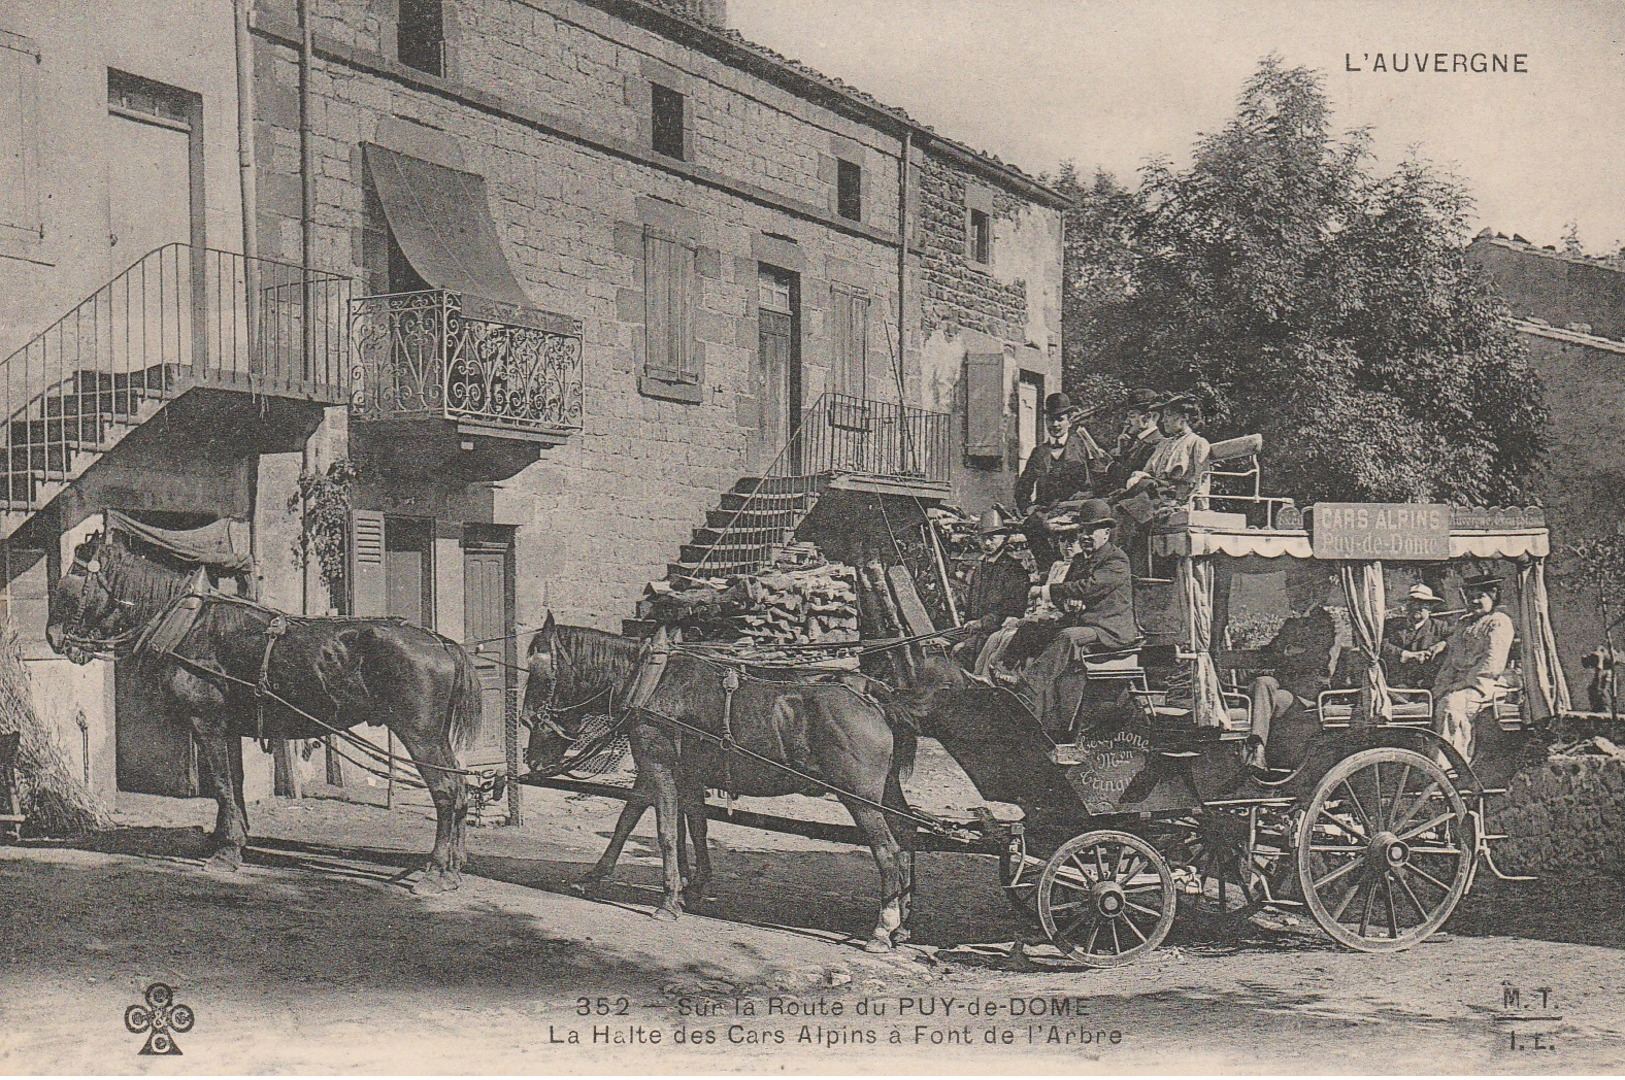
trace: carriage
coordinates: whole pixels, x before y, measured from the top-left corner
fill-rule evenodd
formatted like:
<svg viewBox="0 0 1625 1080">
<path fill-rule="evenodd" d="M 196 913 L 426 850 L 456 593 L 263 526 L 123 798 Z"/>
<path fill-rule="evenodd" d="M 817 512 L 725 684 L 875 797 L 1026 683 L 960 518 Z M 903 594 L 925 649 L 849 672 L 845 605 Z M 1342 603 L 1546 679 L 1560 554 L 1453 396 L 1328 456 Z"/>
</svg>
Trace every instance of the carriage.
<svg viewBox="0 0 1625 1080">
<path fill-rule="evenodd" d="M 1426 939 L 1446 922 L 1482 868 L 1497 876 L 1485 808 L 1538 743 L 1539 722 L 1569 708 L 1547 610 L 1544 564 L 1550 542 L 1540 510 L 1380 504 L 1299 506 L 1260 492 L 1256 436 L 1216 447 L 1214 479 L 1231 493 L 1208 489 L 1137 535 L 1135 597 L 1142 638 L 1129 649 L 1073 656 L 1045 717 L 1016 689 L 970 684 L 936 694 L 923 734 L 936 738 L 988 801 L 1019 806 L 1020 820 L 1000 820 L 984 809 L 967 821 L 942 821 L 914 808 L 886 812 L 917 831 L 912 847 L 996 855 L 1004 891 L 1068 957 L 1091 967 L 1127 964 L 1158 947 L 1181 910 L 1230 921 L 1267 906 L 1300 908 L 1339 943 L 1360 951 L 1396 951 Z M 1441 586 L 1492 565 L 1511 566 L 1503 605 L 1518 627 L 1512 667 L 1475 721 L 1474 759 L 1434 732 L 1434 698 L 1429 686 L 1390 685 L 1380 660 L 1388 594 L 1408 581 L 1429 580 Z M 1328 688 L 1271 740 L 1271 771 L 1246 769 L 1240 749 L 1250 730 L 1246 681 L 1276 659 L 1256 646 L 1261 624 L 1308 605 L 1336 611 L 1348 677 Z M 527 779 L 622 797 L 627 793 L 584 780 Z M 747 823 L 807 832 L 804 823 L 755 814 Z M 864 651 L 923 647 L 919 641 L 869 643 Z M 686 734 L 721 745 L 718 735 L 690 723 Z M 857 840 L 823 826 L 818 834 Z"/>
<path fill-rule="evenodd" d="M 1021 805 L 1023 821 L 988 827 L 989 838 L 1002 838 L 1001 881 L 1014 903 L 1034 913 L 1061 952 L 1091 967 L 1129 963 L 1162 943 L 1181 909 L 1234 919 L 1266 905 L 1302 908 L 1335 941 L 1359 951 L 1397 951 L 1426 939 L 1445 923 L 1482 868 L 1504 879 L 1491 854 L 1486 804 L 1539 746 L 1537 723 L 1569 708 L 1548 615 L 1543 565 L 1550 541 L 1539 510 L 1477 510 L 1444 506 L 1323 504 L 1304 510 L 1257 494 L 1209 497 L 1168 517 L 1143 537 L 1146 573 L 1135 581 L 1145 640 L 1134 649 L 1072 658 L 1073 686 L 1045 725 L 1016 691 L 989 688 L 945 716 L 937 736 L 987 796 Z M 1379 656 L 1391 586 L 1425 576 L 1440 583 L 1496 564 L 1512 567 L 1503 604 L 1518 628 L 1512 663 L 1474 722 L 1473 760 L 1435 732 L 1432 688 L 1388 685 Z M 1276 608 L 1325 604 L 1341 616 L 1348 677 L 1321 692 L 1293 729 L 1271 734 L 1271 770 L 1246 769 L 1240 749 L 1251 730 L 1246 676 L 1276 662 L 1267 650 L 1240 648 L 1274 600 Z"/>
</svg>

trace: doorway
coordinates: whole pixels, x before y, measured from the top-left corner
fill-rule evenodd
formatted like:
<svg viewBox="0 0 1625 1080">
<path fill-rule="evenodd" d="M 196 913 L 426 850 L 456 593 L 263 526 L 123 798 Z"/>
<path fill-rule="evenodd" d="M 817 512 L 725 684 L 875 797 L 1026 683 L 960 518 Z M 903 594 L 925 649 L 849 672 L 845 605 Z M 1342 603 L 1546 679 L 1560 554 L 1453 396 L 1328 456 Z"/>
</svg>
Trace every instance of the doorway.
<svg viewBox="0 0 1625 1080">
<path fill-rule="evenodd" d="M 801 331 L 799 274 L 759 263 L 758 280 L 759 339 L 758 357 L 761 404 L 762 463 L 766 467 L 795 434 L 802 416 L 803 377 L 800 344 Z M 800 473 L 800 446 L 791 445 L 787 463 L 793 473 Z"/>
<path fill-rule="evenodd" d="M 482 714 L 479 736 L 463 757 L 469 768 L 507 763 L 507 706 L 512 692 L 517 689 L 518 652 L 514 632 L 514 586 L 511 530 L 498 527 L 480 528 L 470 525 L 464 532 L 464 570 L 465 639 L 480 679 Z"/>
<path fill-rule="evenodd" d="M 428 519 L 401 517 L 386 517 L 385 525 L 385 614 L 403 619 L 412 624 L 430 629 L 434 628 L 433 523 Z"/>
<path fill-rule="evenodd" d="M 1039 443 L 1041 436 L 1040 406 L 1044 396 L 1042 375 L 1021 370 L 1018 383 L 1017 420 L 1018 444 L 1018 470 L 1024 469 L 1029 456 Z"/>
</svg>

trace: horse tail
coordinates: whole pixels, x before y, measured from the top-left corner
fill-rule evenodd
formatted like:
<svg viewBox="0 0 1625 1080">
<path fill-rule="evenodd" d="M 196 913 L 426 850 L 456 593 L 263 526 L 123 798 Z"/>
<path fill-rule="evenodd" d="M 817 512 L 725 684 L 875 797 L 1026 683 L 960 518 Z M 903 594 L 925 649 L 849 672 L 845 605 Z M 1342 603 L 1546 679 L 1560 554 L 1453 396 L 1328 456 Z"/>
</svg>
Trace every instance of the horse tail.
<svg viewBox="0 0 1625 1080">
<path fill-rule="evenodd" d="M 464 648 L 448 641 L 446 650 L 453 660 L 454 670 L 451 693 L 451 713 L 448 736 L 453 748 L 459 752 L 472 746 L 479 732 L 483 715 L 481 681 L 472 659 Z"/>
<path fill-rule="evenodd" d="M 898 704 L 887 707 L 888 718 L 893 735 L 893 767 L 898 780 L 905 781 L 909 779 L 916 763 L 918 743 L 918 727 L 916 719 L 906 708 Z"/>
</svg>

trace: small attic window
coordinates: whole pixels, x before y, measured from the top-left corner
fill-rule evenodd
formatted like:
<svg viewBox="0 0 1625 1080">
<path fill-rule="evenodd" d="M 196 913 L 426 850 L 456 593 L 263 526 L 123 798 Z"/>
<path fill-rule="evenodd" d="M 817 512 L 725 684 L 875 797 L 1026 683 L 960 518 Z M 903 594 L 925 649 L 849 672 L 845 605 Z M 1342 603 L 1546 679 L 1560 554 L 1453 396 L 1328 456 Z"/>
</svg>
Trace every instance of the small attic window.
<svg viewBox="0 0 1625 1080">
<path fill-rule="evenodd" d="M 437 76 L 444 74 L 444 24 L 442 0 L 399 0 L 397 31 L 397 57 L 402 64 L 420 71 Z"/>
<path fill-rule="evenodd" d="M 657 153 L 680 160 L 685 160 L 685 99 L 683 94 L 658 83 L 651 83 L 651 115 L 652 147 Z"/>
<path fill-rule="evenodd" d="M 837 159 L 837 211 L 840 216 L 847 219 L 857 221 L 862 220 L 862 168 L 858 163 L 844 159 Z"/>
</svg>

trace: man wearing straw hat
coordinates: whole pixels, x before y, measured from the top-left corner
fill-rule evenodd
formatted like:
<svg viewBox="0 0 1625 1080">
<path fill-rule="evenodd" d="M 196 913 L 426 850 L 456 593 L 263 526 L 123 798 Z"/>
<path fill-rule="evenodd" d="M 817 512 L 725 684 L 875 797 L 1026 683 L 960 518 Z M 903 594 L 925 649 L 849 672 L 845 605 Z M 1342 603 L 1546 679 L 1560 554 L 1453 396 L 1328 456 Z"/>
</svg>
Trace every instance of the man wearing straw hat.
<svg viewBox="0 0 1625 1080">
<path fill-rule="evenodd" d="M 1470 763 L 1473 751 L 1473 718 L 1493 699 L 1500 677 L 1507 667 L 1515 634 L 1511 617 L 1498 608 L 1500 581 L 1494 574 L 1465 578 L 1461 587 L 1469 609 L 1445 645 L 1439 671 L 1433 689 L 1435 730 L 1451 742 Z"/>
<path fill-rule="evenodd" d="M 1445 633 L 1440 627 L 1439 612 L 1444 601 L 1424 583 L 1417 583 L 1409 589 L 1407 610 L 1409 618 L 1404 623 L 1396 619 L 1388 623 L 1381 652 L 1391 686 L 1407 688 L 1431 688 L 1437 673 L 1439 653 L 1443 652 Z"/>
</svg>

